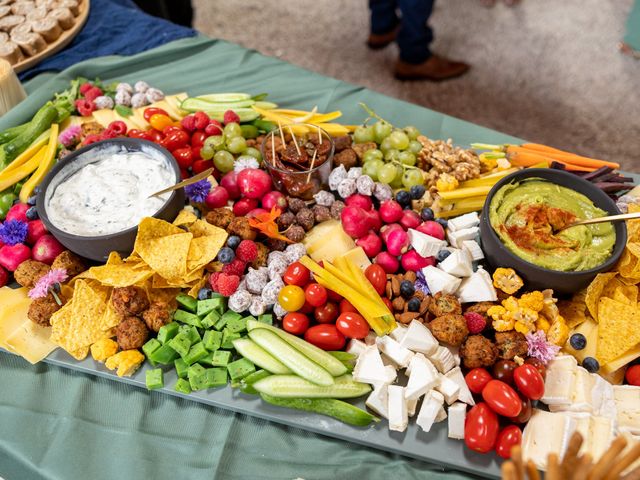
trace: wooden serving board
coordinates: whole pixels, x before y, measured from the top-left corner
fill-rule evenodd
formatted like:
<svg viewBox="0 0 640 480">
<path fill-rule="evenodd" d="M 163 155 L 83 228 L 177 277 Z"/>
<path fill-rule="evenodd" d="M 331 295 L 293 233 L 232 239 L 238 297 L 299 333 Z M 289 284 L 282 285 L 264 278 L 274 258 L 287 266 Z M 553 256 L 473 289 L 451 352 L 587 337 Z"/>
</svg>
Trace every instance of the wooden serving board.
<svg viewBox="0 0 640 480">
<path fill-rule="evenodd" d="M 79 4 L 79 14 L 75 18 L 75 24 L 69 30 L 63 31 L 59 38 L 52 43 L 48 44 L 46 49 L 33 56 L 27 57 L 13 66 L 16 73 L 19 73 L 32 67 L 66 47 L 76 36 L 85 24 L 89 14 L 90 8 L 90 0 L 82 0 Z"/>
</svg>

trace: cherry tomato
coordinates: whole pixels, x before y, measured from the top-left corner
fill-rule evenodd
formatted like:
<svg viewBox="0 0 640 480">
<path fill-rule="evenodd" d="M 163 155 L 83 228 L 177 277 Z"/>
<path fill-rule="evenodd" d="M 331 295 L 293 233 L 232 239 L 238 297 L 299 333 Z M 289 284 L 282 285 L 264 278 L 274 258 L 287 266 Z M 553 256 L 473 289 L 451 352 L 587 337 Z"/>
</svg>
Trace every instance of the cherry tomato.
<svg viewBox="0 0 640 480">
<path fill-rule="evenodd" d="M 210 118 L 205 112 L 199 111 L 194 114 L 195 122 L 195 126 L 197 130 L 204 130 L 206 127 L 210 122 Z"/>
<path fill-rule="evenodd" d="M 544 394 L 544 380 L 535 366 L 529 364 L 525 364 L 516 368 L 513 372 L 514 383 L 519 391 L 528 398 L 532 400 L 539 400 Z"/>
<path fill-rule="evenodd" d="M 168 150 L 172 152 L 177 149 L 183 148 L 188 146 L 190 139 L 188 133 L 181 130 L 177 130 L 169 133 L 165 138 L 163 144 Z"/>
<path fill-rule="evenodd" d="M 385 291 L 386 287 L 387 280 L 386 273 L 380 265 L 376 264 L 372 264 L 366 268 L 365 273 L 366 278 L 367 278 L 379 295 L 383 295 Z"/>
<path fill-rule="evenodd" d="M 192 146 L 191 148 L 194 160 L 201 160 L 201 154 L 200 156 L 201 147 L 194 147 Z"/>
<path fill-rule="evenodd" d="M 164 128 L 162 132 L 165 136 L 167 136 L 171 133 L 178 131 L 183 131 L 183 129 L 182 128 L 175 125 L 169 125 Z"/>
<path fill-rule="evenodd" d="M 154 107 L 147 107 L 143 112 L 143 116 L 146 121 L 149 122 L 152 116 L 158 114 L 163 115 L 169 117 L 169 114 L 164 110 L 160 108 Z"/>
<path fill-rule="evenodd" d="M 499 429 L 499 422 L 496 414 L 485 402 L 480 402 L 469 410 L 465 422 L 465 427 L 464 440 L 467 447 L 472 450 L 482 453 L 486 453 L 492 450 L 495 444 Z"/>
<path fill-rule="evenodd" d="M 532 412 L 532 408 L 531 401 L 520 393 L 519 396 L 521 403 L 521 410 L 520 414 L 514 417 L 508 419 L 515 423 L 520 423 L 520 424 L 528 422 L 531 416 Z"/>
<path fill-rule="evenodd" d="M 525 360 L 525 364 L 530 364 L 534 366 L 539 372 L 542 375 L 543 379 L 546 379 L 546 365 L 540 360 L 534 357 L 530 357 Z"/>
<path fill-rule="evenodd" d="M 494 364 L 492 372 L 495 379 L 502 381 L 510 385 L 514 384 L 513 383 L 513 372 L 518 365 L 514 361 L 510 360 L 499 360 Z"/>
<path fill-rule="evenodd" d="M 522 441 L 522 432 L 518 426 L 514 425 L 508 425 L 500 431 L 497 437 L 495 448 L 498 455 L 505 459 L 509 459 L 511 456 L 511 450 L 513 446 L 520 445 Z"/>
<path fill-rule="evenodd" d="M 285 331 L 290 333 L 294 335 L 301 335 L 305 333 L 309 327 L 310 322 L 309 318 L 305 314 L 297 312 L 290 312 L 285 315 L 282 322 L 282 326 Z"/>
<path fill-rule="evenodd" d="M 198 174 L 208 169 L 209 168 L 213 167 L 213 161 L 211 160 L 205 160 L 199 159 L 194 161 L 192 166 L 192 170 L 194 174 Z"/>
<path fill-rule="evenodd" d="M 199 131 L 195 131 L 191 137 L 191 142 L 190 142 L 193 147 L 201 147 L 204 143 L 204 141 L 207 137 L 206 133 Z"/>
<path fill-rule="evenodd" d="M 160 131 L 163 131 L 165 127 L 170 126 L 168 125 L 173 125 L 173 120 L 169 116 L 159 113 L 151 115 L 148 121 L 153 129 Z"/>
<path fill-rule="evenodd" d="M 313 313 L 315 308 L 315 307 L 311 305 L 305 300 L 305 301 L 303 305 L 299 310 L 297 311 L 308 315 Z"/>
<path fill-rule="evenodd" d="M 328 298 L 331 301 L 338 303 L 343 299 L 343 297 L 337 293 L 331 290 L 327 290 Z"/>
<path fill-rule="evenodd" d="M 161 131 L 154 130 L 150 130 L 146 132 L 144 132 L 148 134 L 150 138 L 153 142 L 158 143 L 162 145 L 162 141 L 164 140 L 164 136 Z"/>
<path fill-rule="evenodd" d="M 324 324 L 334 323 L 339 314 L 336 304 L 331 302 L 327 302 L 327 303 L 321 306 L 315 307 L 314 312 L 314 316 L 317 322 Z"/>
<path fill-rule="evenodd" d="M 209 136 L 222 135 L 223 131 L 223 130 L 219 122 L 213 123 L 211 123 L 215 120 L 211 120 L 209 124 L 205 127 L 205 132 L 206 136 Z"/>
<path fill-rule="evenodd" d="M 640 365 L 634 365 L 626 369 L 625 378 L 629 385 L 640 386 Z"/>
<path fill-rule="evenodd" d="M 154 139 L 150 134 L 150 133 L 145 131 L 141 131 L 137 129 L 131 129 L 127 134 L 128 137 L 133 138 L 137 138 L 150 141 L 154 141 Z"/>
<path fill-rule="evenodd" d="M 296 285 L 301 287 L 305 286 L 308 282 L 310 277 L 310 272 L 308 268 L 303 265 L 299 262 L 294 262 L 288 266 L 283 275 L 283 280 L 285 284 L 290 285 Z"/>
<path fill-rule="evenodd" d="M 336 321 L 336 327 L 342 334 L 349 338 L 360 339 L 364 338 L 368 335 L 370 328 L 367 322 L 360 314 L 352 312 L 346 312 L 339 315 Z"/>
<path fill-rule="evenodd" d="M 346 340 L 343 334 L 337 329 L 335 325 L 327 324 L 311 326 L 306 332 L 303 338 L 310 343 L 324 350 L 340 350 L 344 347 Z"/>
<path fill-rule="evenodd" d="M 392 305 L 392 301 L 388 298 L 386 297 L 382 297 L 382 300 L 383 302 L 392 313 L 394 310 Z"/>
<path fill-rule="evenodd" d="M 306 301 L 310 304 L 315 307 L 320 307 L 326 303 L 328 297 L 327 290 L 321 285 L 317 283 L 311 283 L 305 287 L 305 295 Z"/>
<path fill-rule="evenodd" d="M 491 408 L 495 412 L 500 415 L 508 417 L 515 417 L 520 414 L 522 406 L 520 398 L 514 389 L 504 382 L 499 380 L 490 380 L 486 385 L 482 392 L 482 396 L 485 401 Z"/>
<path fill-rule="evenodd" d="M 491 374 L 487 370 L 483 368 L 474 368 L 468 372 L 465 378 L 467 385 L 471 391 L 476 394 L 480 394 L 486 385 L 492 378 Z"/>
<path fill-rule="evenodd" d="M 300 309 L 304 305 L 305 299 L 304 291 L 298 286 L 292 285 L 288 285 L 281 289 L 278 296 L 278 300 L 281 306 L 286 310 L 290 312 L 294 312 Z"/>
<path fill-rule="evenodd" d="M 339 306 L 339 312 L 342 313 L 349 312 L 353 312 L 358 313 L 358 311 L 350 302 L 345 299 L 344 299 L 340 301 Z"/>
<path fill-rule="evenodd" d="M 173 151 L 172 150 L 172 154 L 181 168 L 188 168 L 192 166 L 193 162 L 193 157 L 191 149 L 188 147 L 184 148 L 180 148 Z"/>
<path fill-rule="evenodd" d="M 181 180 L 185 180 L 191 176 L 188 170 L 184 169 L 185 168 L 180 168 Z"/>
</svg>

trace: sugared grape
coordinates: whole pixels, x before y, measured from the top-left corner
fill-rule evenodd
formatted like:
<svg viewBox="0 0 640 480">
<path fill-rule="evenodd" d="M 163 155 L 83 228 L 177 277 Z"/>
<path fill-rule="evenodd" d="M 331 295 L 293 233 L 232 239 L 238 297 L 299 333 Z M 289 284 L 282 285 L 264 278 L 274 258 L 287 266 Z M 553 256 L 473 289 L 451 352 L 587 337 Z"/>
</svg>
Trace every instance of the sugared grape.
<svg viewBox="0 0 640 480">
<path fill-rule="evenodd" d="M 420 135 L 420 131 L 414 126 L 407 126 L 404 128 L 404 132 L 406 133 L 410 140 L 414 140 Z"/>
<path fill-rule="evenodd" d="M 395 165 L 391 163 L 388 163 L 381 166 L 378 172 L 378 181 L 384 183 L 389 184 L 395 179 L 397 171 Z"/>
<path fill-rule="evenodd" d="M 353 137 L 355 143 L 365 143 L 374 141 L 375 137 L 373 127 L 369 126 L 360 126 L 355 129 Z"/>
<path fill-rule="evenodd" d="M 383 152 L 377 149 L 371 149 L 364 152 L 363 157 L 363 163 L 365 163 L 374 160 L 382 160 L 383 158 Z"/>
<path fill-rule="evenodd" d="M 234 136 L 236 137 L 229 138 L 226 143 L 227 149 L 230 153 L 238 154 L 243 152 L 247 149 L 246 141 L 243 137 L 239 136 Z"/>
<path fill-rule="evenodd" d="M 238 137 L 242 136 L 242 132 L 241 128 L 239 124 L 234 122 L 233 122 L 226 124 L 224 128 L 224 133 L 229 140 L 232 137 Z"/>
<path fill-rule="evenodd" d="M 416 161 L 416 158 L 414 154 L 407 150 L 399 152 L 397 159 L 400 162 L 405 165 L 411 166 L 415 165 Z"/>
<path fill-rule="evenodd" d="M 386 122 L 379 121 L 374 124 L 373 128 L 376 142 L 381 143 L 383 139 L 387 137 L 391 134 L 392 130 L 392 126 Z"/>
<path fill-rule="evenodd" d="M 419 141 L 415 140 L 411 140 L 410 143 L 409 147 L 409 151 L 417 155 L 421 150 L 422 149 L 422 145 Z"/>
<path fill-rule="evenodd" d="M 402 183 L 405 187 L 409 188 L 416 185 L 422 185 L 424 181 L 422 173 L 419 169 L 412 168 L 410 169 L 406 169 L 403 174 L 402 179 Z"/>
<path fill-rule="evenodd" d="M 244 155 L 247 155 L 252 157 L 260 161 L 262 160 L 262 156 L 261 152 L 257 149 L 253 147 L 247 147 L 245 151 L 244 150 Z"/>
<path fill-rule="evenodd" d="M 214 165 L 220 172 L 225 173 L 233 170 L 234 164 L 234 158 L 232 154 L 228 151 L 222 150 L 215 153 L 214 158 Z"/>
<path fill-rule="evenodd" d="M 201 147 L 200 154 L 201 158 L 204 160 L 209 160 L 213 157 L 215 152 L 214 148 L 210 145 L 205 144 Z"/>
<path fill-rule="evenodd" d="M 392 147 L 399 150 L 404 150 L 408 148 L 410 143 L 410 139 L 405 132 L 398 130 L 394 130 L 389 136 Z"/>
</svg>

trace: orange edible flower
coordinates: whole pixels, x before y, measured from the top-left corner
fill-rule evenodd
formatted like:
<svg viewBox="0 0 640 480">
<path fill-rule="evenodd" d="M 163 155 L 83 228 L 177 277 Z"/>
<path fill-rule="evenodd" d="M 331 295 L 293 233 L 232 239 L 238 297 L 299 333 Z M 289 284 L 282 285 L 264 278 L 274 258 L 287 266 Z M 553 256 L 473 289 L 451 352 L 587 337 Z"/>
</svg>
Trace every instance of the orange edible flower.
<svg viewBox="0 0 640 480">
<path fill-rule="evenodd" d="M 249 222 L 250 226 L 258 230 L 265 235 L 270 238 L 282 240 L 288 243 L 294 243 L 289 239 L 280 233 L 277 225 L 274 221 L 280 216 L 281 212 L 280 209 L 274 206 L 270 212 L 260 213 L 257 214 L 253 217 L 249 218 Z"/>
</svg>

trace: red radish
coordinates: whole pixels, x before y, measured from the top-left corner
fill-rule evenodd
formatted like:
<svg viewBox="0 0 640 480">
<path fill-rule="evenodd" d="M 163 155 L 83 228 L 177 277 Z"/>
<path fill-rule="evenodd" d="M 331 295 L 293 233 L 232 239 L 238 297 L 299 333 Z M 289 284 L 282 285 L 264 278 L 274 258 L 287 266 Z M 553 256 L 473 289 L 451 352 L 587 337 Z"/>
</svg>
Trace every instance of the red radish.
<svg viewBox="0 0 640 480">
<path fill-rule="evenodd" d="M 195 115 L 191 114 L 186 116 L 181 120 L 181 125 L 186 131 L 191 132 L 195 131 L 196 130 L 195 119 Z"/>
<path fill-rule="evenodd" d="M 229 199 L 229 194 L 226 188 L 220 186 L 216 186 L 209 192 L 205 200 L 206 206 L 211 209 L 216 208 L 220 208 L 226 206 Z"/>
<path fill-rule="evenodd" d="M 262 208 L 254 208 L 245 215 L 248 217 L 254 217 L 258 215 L 259 214 L 263 214 L 268 213 L 268 211 Z"/>
<path fill-rule="evenodd" d="M 400 204 L 394 200 L 389 200 L 384 202 L 380 205 L 379 212 L 382 219 L 385 223 L 391 223 L 398 222 L 402 216 L 403 210 Z"/>
<path fill-rule="evenodd" d="M 359 207 L 367 211 L 371 210 L 373 208 L 373 204 L 371 198 L 371 197 L 359 194 L 353 194 L 345 199 L 345 205 L 348 206 L 354 205 Z"/>
<path fill-rule="evenodd" d="M 408 271 L 417 271 L 427 266 L 434 266 L 436 263 L 435 257 L 431 256 L 426 258 L 421 256 L 414 250 L 410 250 L 403 254 L 401 260 L 401 264 L 404 269 Z"/>
<path fill-rule="evenodd" d="M 386 245 L 388 251 L 391 255 L 396 256 L 400 255 L 407 251 L 410 241 L 408 234 L 404 230 L 400 229 L 395 229 L 387 236 Z"/>
<path fill-rule="evenodd" d="M 237 173 L 233 171 L 226 173 L 221 179 L 220 182 L 220 186 L 224 187 L 227 191 L 229 195 L 230 199 L 235 199 L 239 198 L 241 194 L 239 186 L 237 182 Z"/>
<path fill-rule="evenodd" d="M 7 271 L 7 270 L 2 267 L 0 267 L 0 287 L 4 287 L 8 282 L 9 275 Z"/>
<path fill-rule="evenodd" d="M 385 244 L 390 233 L 396 230 L 403 230 L 402 226 L 401 225 L 396 223 L 391 223 L 393 224 L 386 225 L 381 228 L 380 233 L 382 239 Z"/>
<path fill-rule="evenodd" d="M 25 223 L 29 221 L 26 216 L 26 213 L 30 206 L 26 204 L 22 203 L 17 203 L 11 207 L 8 211 L 6 215 L 5 221 L 18 220 Z"/>
<path fill-rule="evenodd" d="M 399 267 L 399 263 L 396 257 L 387 252 L 381 252 L 375 257 L 374 262 L 382 267 L 387 274 L 392 274 L 396 272 Z"/>
<path fill-rule="evenodd" d="M 375 231 L 379 231 L 382 227 L 382 221 L 378 211 L 374 209 L 370 209 L 372 210 L 366 211 L 368 221 L 370 229 Z"/>
<path fill-rule="evenodd" d="M 406 209 L 408 210 L 403 210 L 402 216 L 400 220 L 400 223 L 405 230 L 412 228 L 414 229 L 420 225 L 421 219 L 418 213 L 412 210 Z"/>
<path fill-rule="evenodd" d="M 248 214 L 252 210 L 259 206 L 258 200 L 249 198 L 243 198 L 235 202 L 233 206 L 233 213 L 237 216 L 244 216 Z"/>
<path fill-rule="evenodd" d="M 17 244 L 12 246 L 4 245 L 0 250 L 0 266 L 1 266 L 12 272 L 16 270 L 21 263 L 31 258 L 31 249 L 27 246 L 23 244 Z"/>
<path fill-rule="evenodd" d="M 42 221 L 39 219 L 31 221 L 27 224 L 28 232 L 26 243 L 30 245 L 34 245 L 39 238 L 48 233 L 48 232 Z"/>
<path fill-rule="evenodd" d="M 265 195 L 262 199 L 262 207 L 269 211 L 274 207 L 276 207 L 283 211 L 287 208 L 287 201 L 285 195 L 278 191 L 271 191 Z"/>
<path fill-rule="evenodd" d="M 223 131 L 221 127 L 217 124 L 213 123 L 212 124 L 213 120 L 205 127 L 205 134 L 208 136 L 222 135 Z"/>
<path fill-rule="evenodd" d="M 238 173 L 237 178 L 237 182 L 241 192 L 245 197 L 257 199 L 263 197 L 271 190 L 272 186 L 271 178 L 269 174 L 263 170 L 254 168 L 246 168 Z"/>
<path fill-rule="evenodd" d="M 209 123 L 210 121 L 210 117 L 206 113 L 202 111 L 197 111 L 199 112 L 195 112 L 194 116 L 195 120 L 195 128 L 198 130 L 204 130 Z"/>
<path fill-rule="evenodd" d="M 356 245 L 362 247 L 366 255 L 371 258 L 375 257 L 382 249 L 382 242 L 379 236 L 373 232 L 369 232 L 368 234 L 356 240 Z"/>
<path fill-rule="evenodd" d="M 367 214 L 365 210 L 357 206 L 347 206 L 342 210 L 341 219 L 343 228 L 346 233 L 353 238 L 360 238 L 367 234 L 369 230 L 369 223 L 367 220 Z"/>
<path fill-rule="evenodd" d="M 445 236 L 445 232 L 443 227 L 438 222 L 434 221 L 425 221 L 415 229 L 418 231 L 436 238 L 440 240 L 444 240 Z"/>
<path fill-rule="evenodd" d="M 65 248 L 52 234 L 46 234 L 39 238 L 33 246 L 32 254 L 34 259 L 47 264 L 51 265 L 57 256 L 65 250 Z"/>
<path fill-rule="evenodd" d="M 224 115 L 223 116 L 223 120 L 224 124 L 232 123 L 234 122 L 239 124 L 241 120 L 239 116 L 232 109 L 225 111 Z"/>
</svg>

